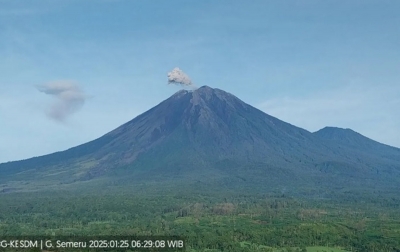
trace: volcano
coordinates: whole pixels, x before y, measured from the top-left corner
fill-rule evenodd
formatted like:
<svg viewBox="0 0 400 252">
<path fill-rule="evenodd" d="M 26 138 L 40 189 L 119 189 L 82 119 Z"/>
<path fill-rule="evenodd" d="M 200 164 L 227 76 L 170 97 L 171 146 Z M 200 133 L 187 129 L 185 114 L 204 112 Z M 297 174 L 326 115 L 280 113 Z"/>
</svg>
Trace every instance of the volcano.
<svg viewBox="0 0 400 252">
<path fill-rule="evenodd" d="M 94 181 L 107 180 L 119 185 L 148 182 L 156 183 L 202 183 L 229 187 L 234 190 L 244 185 L 255 190 L 282 187 L 297 190 L 304 188 L 320 188 L 331 189 L 346 186 L 354 186 L 366 188 L 377 187 L 398 187 L 400 179 L 400 149 L 378 143 L 351 130 L 329 127 L 313 133 L 275 118 L 245 103 L 233 95 L 221 90 L 204 86 L 194 91 L 181 90 L 151 109 L 112 131 L 95 140 L 64 151 L 25 160 L 0 164 L 0 184 L 22 188 L 21 182 L 33 182 L 49 186 L 57 184 L 89 184 Z"/>
</svg>

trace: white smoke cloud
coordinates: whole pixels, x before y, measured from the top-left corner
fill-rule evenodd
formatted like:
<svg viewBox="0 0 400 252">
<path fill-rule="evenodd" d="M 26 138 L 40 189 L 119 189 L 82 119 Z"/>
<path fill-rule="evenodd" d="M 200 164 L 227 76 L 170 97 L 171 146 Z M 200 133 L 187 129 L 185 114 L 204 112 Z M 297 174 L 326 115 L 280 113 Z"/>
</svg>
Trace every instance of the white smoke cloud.
<svg viewBox="0 0 400 252">
<path fill-rule="evenodd" d="M 188 75 L 183 72 L 182 70 L 177 67 L 172 70 L 172 71 L 168 73 L 168 84 L 173 84 L 188 87 L 195 87 L 194 83 L 191 80 Z"/>
<path fill-rule="evenodd" d="M 87 98 L 83 92 L 74 82 L 70 81 L 54 81 L 56 82 L 51 82 L 44 85 L 37 86 L 37 89 L 45 94 L 55 96 L 56 100 L 51 106 L 46 113 L 51 118 L 57 121 L 63 122 L 70 115 L 78 111 L 82 107 L 85 102 Z"/>
</svg>

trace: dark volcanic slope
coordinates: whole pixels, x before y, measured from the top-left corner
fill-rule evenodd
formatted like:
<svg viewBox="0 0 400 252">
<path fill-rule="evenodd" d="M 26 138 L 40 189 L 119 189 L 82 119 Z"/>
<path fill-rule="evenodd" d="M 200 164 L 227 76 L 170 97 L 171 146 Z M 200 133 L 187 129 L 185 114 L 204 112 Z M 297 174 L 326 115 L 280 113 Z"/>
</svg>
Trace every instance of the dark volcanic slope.
<svg viewBox="0 0 400 252">
<path fill-rule="evenodd" d="M 276 185 L 289 184 L 293 185 L 336 184 L 347 184 L 351 179 L 359 184 L 366 181 L 379 181 L 386 184 L 396 183 L 399 170 L 399 149 L 383 146 L 356 133 L 327 128 L 313 134 L 268 115 L 243 102 L 234 96 L 221 90 L 205 86 L 193 91 L 180 91 L 158 105 L 127 123 L 96 140 L 65 151 L 17 162 L 12 162 L 0 165 L 0 181 L 47 178 L 54 181 L 65 180 L 72 182 L 78 180 L 90 180 L 96 178 L 119 177 L 130 181 L 165 180 L 176 178 L 187 181 L 216 181 L 233 185 L 241 181 L 261 185 Z"/>
</svg>

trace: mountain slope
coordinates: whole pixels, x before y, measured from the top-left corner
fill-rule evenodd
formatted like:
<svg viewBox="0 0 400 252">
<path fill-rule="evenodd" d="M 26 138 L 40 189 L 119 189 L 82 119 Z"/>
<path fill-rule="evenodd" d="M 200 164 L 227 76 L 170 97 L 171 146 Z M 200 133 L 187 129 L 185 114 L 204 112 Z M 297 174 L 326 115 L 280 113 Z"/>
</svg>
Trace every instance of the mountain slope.
<svg viewBox="0 0 400 252">
<path fill-rule="evenodd" d="M 119 184 L 152 181 L 214 182 L 219 185 L 225 185 L 235 188 L 240 182 L 256 188 L 290 186 L 294 188 L 320 186 L 327 187 L 352 183 L 359 184 L 367 181 L 384 185 L 392 185 L 397 183 L 400 169 L 400 158 L 399 149 L 393 148 L 389 152 L 378 143 L 358 135 L 354 131 L 350 133 L 327 129 L 312 133 L 277 119 L 243 102 L 236 97 L 224 91 L 205 86 L 193 91 L 180 91 L 158 105 L 98 139 L 65 151 L 21 161 L 0 164 L 0 183 L 12 181 L 31 181 L 46 180 L 47 184 L 66 183 L 104 179 L 113 179 Z"/>
<path fill-rule="evenodd" d="M 322 139 L 327 140 L 340 145 L 345 146 L 352 149 L 357 149 L 357 150 L 384 157 L 391 157 L 396 158 L 400 157 L 400 149 L 377 142 L 362 135 L 350 129 L 345 129 L 334 127 L 326 127 L 314 133 L 317 136 Z"/>
</svg>

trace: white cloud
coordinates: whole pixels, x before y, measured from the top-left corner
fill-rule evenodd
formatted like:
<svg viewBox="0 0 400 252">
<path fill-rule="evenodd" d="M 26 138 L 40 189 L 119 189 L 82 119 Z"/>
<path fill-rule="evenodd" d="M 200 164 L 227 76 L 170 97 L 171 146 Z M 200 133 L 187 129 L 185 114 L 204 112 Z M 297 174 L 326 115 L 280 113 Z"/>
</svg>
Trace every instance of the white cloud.
<svg viewBox="0 0 400 252">
<path fill-rule="evenodd" d="M 37 87 L 39 91 L 52 96 L 56 97 L 57 99 L 49 109 L 46 114 L 51 118 L 58 121 L 63 121 L 70 115 L 74 113 L 80 109 L 83 105 L 87 97 L 83 92 L 74 82 L 68 81 L 55 81 Z"/>
</svg>

